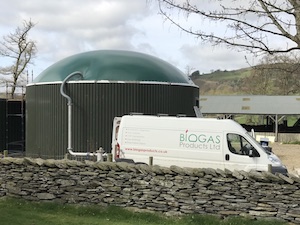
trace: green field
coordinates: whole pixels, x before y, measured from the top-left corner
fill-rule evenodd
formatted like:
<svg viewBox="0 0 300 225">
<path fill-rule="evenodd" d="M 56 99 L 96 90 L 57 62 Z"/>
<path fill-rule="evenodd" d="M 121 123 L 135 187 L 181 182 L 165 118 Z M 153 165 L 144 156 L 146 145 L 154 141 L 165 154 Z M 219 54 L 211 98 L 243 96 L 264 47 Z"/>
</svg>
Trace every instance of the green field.
<svg viewBox="0 0 300 225">
<path fill-rule="evenodd" d="M 86 225 L 139 225 L 143 224 L 148 225 L 155 225 L 159 224 L 170 225 L 199 225 L 203 224 L 208 225 L 215 225 L 219 224 L 224 225 L 271 225 L 288 224 L 278 221 L 245 219 L 240 217 L 235 217 L 224 219 L 220 219 L 213 216 L 190 215 L 179 217 L 167 217 L 157 213 L 143 212 L 135 212 L 116 207 L 85 206 L 71 205 L 65 205 L 53 203 L 40 203 L 8 198 L 2 198 L 0 201 L 0 224 L 5 225 Z"/>
<path fill-rule="evenodd" d="M 244 68 L 246 69 L 242 69 L 230 71 L 222 71 L 218 70 L 208 74 L 204 74 L 197 78 L 207 79 L 217 81 L 232 80 L 241 79 L 246 77 L 250 75 L 251 71 L 251 69 L 249 68 Z"/>
</svg>

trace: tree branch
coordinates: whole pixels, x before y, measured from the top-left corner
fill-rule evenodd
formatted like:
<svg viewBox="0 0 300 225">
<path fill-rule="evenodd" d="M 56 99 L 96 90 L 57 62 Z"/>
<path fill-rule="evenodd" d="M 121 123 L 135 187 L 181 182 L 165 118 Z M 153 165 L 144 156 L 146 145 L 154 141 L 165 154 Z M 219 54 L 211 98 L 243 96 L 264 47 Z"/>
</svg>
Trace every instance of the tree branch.
<svg viewBox="0 0 300 225">
<path fill-rule="evenodd" d="M 32 60 L 36 53 L 37 49 L 34 41 L 28 39 L 28 35 L 30 31 L 35 25 L 31 20 L 27 21 L 23 21 L 23 28 L 17 27 L 15 32 L 3 37 L 3 41 L 0 44 L 0 56 L 7 57 L 13 60 L 12 65 L 0 68 L 0 73 L 4 75 L 10 75 L 12 79 L 11 81 L 12 85 L 11 97 L 14 98 L 14 93 L 19 80 L 25 74 L 25 70 L 27 66 Z"/>
<path fill-rule="evenodd" d="M 206 10 L 196 5 L 191 3 L 190 0 L 181 1 L 173 0 L 157 0 L 159 4 L 159 11 L 165 18 L 180 29 L 199 38 L 204 41 L 208 41 L 215 45 L 222 44 L 235 48 L 236 47 L 255 53 L 259 52 L 276 53 L 281 53 L 288 52 L 300 49 L 300 32 L 292 33 L 300 27 L 300 12 L 299 1 L 293 0 L 282 1 L 278 0 L 269 1 L 263 0 L 252 0 L 248 2 L 240 1 L 241 6 L 233 7 L 227 7 L 220 1 L 211 1 L 211 3 L 216 2 L 221 4 L 214 10 Z M 220 24 L 225 23 L 228 28 L 232 31 L 232 35 L 225 34 L 219 35 L 213 33 L 209 33 L 202 29 L 196 30 L 195 27 L 187 27 L 174 20 L 172 13 L 174 10 L 185 13 L 188 19 L 191 14 L 199 16 L 199 20 L 206 19 Z M 279 37 L 289 43 L 294 43 L 294 45 L 288 46 L 281 45 L 273 47 L 267 39 L 272 39 Z M 238 1 L 231 0 L 237 5 Z"/>
</svg>

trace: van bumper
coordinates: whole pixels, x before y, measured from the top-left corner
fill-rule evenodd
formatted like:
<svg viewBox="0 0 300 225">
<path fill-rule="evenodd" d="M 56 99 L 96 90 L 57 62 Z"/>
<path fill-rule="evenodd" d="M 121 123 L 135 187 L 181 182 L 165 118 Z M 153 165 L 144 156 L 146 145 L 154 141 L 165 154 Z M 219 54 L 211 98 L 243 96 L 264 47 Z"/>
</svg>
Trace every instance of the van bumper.
<svg viewBox="0 0 300 225">
<path fill-rule="evenodd" d="M 284 174 L 288 174 L 288 171 L 286 167 L 284 166 L 272 166 L 272 170 L 271 171 L 273 174 L 278 173 Z"/>
</svg>

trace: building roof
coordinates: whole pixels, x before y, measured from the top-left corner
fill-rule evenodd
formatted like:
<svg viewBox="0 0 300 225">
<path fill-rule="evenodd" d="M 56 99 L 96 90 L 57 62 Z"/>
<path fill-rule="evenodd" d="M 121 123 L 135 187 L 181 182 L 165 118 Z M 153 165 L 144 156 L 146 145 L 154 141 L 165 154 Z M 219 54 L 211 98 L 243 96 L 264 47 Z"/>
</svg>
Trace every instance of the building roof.
<svg viewBox="0 0 300 225">
<path fill-rule="evenodd" d="M 193 83 L 185 74 L 175 67 L 167 62 L 155 57 L 137 52 L 110 50 L 99 50 L 97 51 L 91 51 L 71 56 L 61 60 L 51 66 L 41 73 L 38 77 L 34 79 L 34 83 L 63 81 L 68 75 L 76 71 L 82 72 L 84 80 L 93 80 L 100 81 L 98 80 L 121 81 L 142 81 L 178 83 L 193 84 Z"/>
<path fill-rule="evenodd" d="M 248 96 L 200 96 L 200 109 L 203 114 L 244 114 L 267 115 L 300 115 L 300 96 L 273 96 L 251 95 Z"/>
</svg>

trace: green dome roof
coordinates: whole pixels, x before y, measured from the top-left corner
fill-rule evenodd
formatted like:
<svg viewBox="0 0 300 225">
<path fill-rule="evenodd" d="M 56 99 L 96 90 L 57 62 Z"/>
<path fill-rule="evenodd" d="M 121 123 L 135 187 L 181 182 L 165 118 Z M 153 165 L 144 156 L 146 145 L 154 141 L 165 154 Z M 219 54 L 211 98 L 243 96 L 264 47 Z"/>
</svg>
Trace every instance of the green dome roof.
<svg viewBox="0 0 300 225">
<path fill-rule="evenodd" d="M 39 76 L 34 79 L 33 83 L 62 81 L 70 74 L 76 71 L 79 71 L 83 74 L 84 80 L 98 80 L 121 81 L 154 81 L 161 82 L 182 83 L 193 84 L 185 74 L 167 62 L 155 57 L 137 52 L 124 51 L 108 50 L 98 50 L 74 55 L 61 60 L 44 70 Z"/>
</svg>

